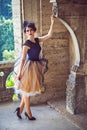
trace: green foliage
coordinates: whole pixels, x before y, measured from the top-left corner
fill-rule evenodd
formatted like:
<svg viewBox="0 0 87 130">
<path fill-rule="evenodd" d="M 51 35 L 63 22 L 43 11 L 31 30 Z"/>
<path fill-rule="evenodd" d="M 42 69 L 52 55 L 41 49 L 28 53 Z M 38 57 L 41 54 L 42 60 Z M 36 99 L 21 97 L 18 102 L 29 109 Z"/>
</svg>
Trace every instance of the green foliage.
<svg viewBox="0 0 87 130">
<path fill-rule="evenodd" d="M 12 71 L 8 76 L 6 80 L 6 88 L 13 88 L 15 84 L 14 82 L 13 73 Z M 14 101 L 19 99 L 18 94 L 13 94 L 12 98 Z"/>
<path fill-rule="evenodd" d="M 14 94 L 12 98 L 14 100 L 12 101 L 18 100 L 18 94 Z"/>
<path fill-rule="evenodd" d="M 13 28 L 13 24 L 11 19 L 6 20 L 6 19 L 3 18 L 2 22 L 1 20 L 0 23 L 0 47 L 1 47 L 0 51 L 3 52 L 5 50 L 13 50 L 14 48 L 14 41 Z"/>
<path fill-rule="evenodd" d="M 12 20 L 8 19 L 9 20 L 2 19 L 4 20 L 0 21 L 0 44 L 1 50 L 0 48 L 0 53 L 2 57 L 1 56 L 0 61 L 3 57 L 2 54 L 4 50 L 9 50 L 7 51 L 12 50 L 14 50 L 14 42 L 13 29 L 13 25 Z"/>
<path fill-rule="evenodd" d="M 14 60 L 15 58 L 14 54 L 14 50 L 11 51 L 10 49 L 10 51 L 6 50 L 4 50 L 3 53 L 3 60 Z"/>
<path fill-rule="evenodd" d="M 10 73 L 6 80 L 6 88 L 12 88 L 14 86 L 14 82 L 13 73 Z"/>
<path fill-rule="evenodd" d="M 2 54 L 4 50 L 9 50 L 7 51 L 14 50 L 14 40 L 13 27 L 12 16 L 12 12 L 11 1 L 13 0 L 0 0 L 0 61 L 4 60 L 3 59 L 3 58 Z"/>
<path fill-rule="evenodd" d="M 0 71 L 0 77 L 3 77 L 4 76 L 4 72 L 2 71 Z"/>
<path fill-rule="evenodd" d="M 6 88 L 13 88 L 15 84 L 13 76 L 13 72 L 11 72 L 8 76 L 6 80 Z M 12 99 L 15 101 L 19 99 L 18 94 L 14 93 L 16 94 L 13 94 Z"/>
<path fill-rule="evenodd" d="M 0 17 L 4 16 L 6 19 L 11 18 L 12 18 L 12 3 L 11 5 L 12 0 L 0 0 Z"/>
</svg>

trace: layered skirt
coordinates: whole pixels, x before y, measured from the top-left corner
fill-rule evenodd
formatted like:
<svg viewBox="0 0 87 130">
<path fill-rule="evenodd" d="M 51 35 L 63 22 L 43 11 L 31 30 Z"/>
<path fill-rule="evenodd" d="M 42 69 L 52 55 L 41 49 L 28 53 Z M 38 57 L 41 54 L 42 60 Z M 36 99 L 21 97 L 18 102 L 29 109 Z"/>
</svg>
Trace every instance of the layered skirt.
<svg viewBox="0 0 87 130">
<path fill-rule="evenodd" d="M 38 61 L 33 61 L 30 60 L 26 61 L 26 62 L 22 70 L 22 76 L 21 80 L 18 80 L 17 78 L 17 74 L 19 70 L 19 66 L 21 65 L 16 65 L 14 68 L 14 76 L 15 86 L 16 90 L 21 91 L 19 92 L 23 95 L 29 96 L 33 96 L 37 94 L 40 94 L 41 93 L 41 89 L 43 86 L 44 77 L 44 73 L 45 73 L 47 68 L 47 64 L 46 61 L 40 61 L 42 60 Z"/>
</svg>

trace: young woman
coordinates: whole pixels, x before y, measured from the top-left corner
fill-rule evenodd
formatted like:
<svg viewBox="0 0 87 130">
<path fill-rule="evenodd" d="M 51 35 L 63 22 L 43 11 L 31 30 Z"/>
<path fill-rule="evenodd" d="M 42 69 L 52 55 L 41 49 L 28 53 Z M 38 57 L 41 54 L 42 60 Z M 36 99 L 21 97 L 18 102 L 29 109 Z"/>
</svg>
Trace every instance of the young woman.
<svg viewBox="0 0 87 130">
<path fill-rule="evenodd" d="M 41 50 L 40 43 L 41 42 L 43 42 L 48 39 L 51 38 L 52 34 L 53 34 L 53 30 L 54 20 L 55 19 L 53 15 L 51 17 L 51 23 L 50 28 L 47 34 L 46 35 L 35 38 L 35 34 L 36 30 L 35 24 L 31 22 L 24 22 L 24 33 L 26 34 L 27 38 L 24 44 L 23 45 L 23 50 L 21 62 L 18 74 L 17 75 L 17 79 L 20 81 L 19 84 L 18 88 L 20 89 L 22 95 L 22 99 L 20 105 L 16 110 L 16 113 L 19 119 L 22 119 L 21 114 L 24 108 L 24 105 L 26 109 L 25 116 L 30 120 L 36 120 L 36 118 L 32 116 L 31 110 L 30 107 L 30 96 L 33 96 L 40 93 L 41 91 L 41 85 L 42 75 L 42 71 L 43 67 L 39 59 L 39 55 Z M 26 62 L 26 57 L 28 54 L 28 59 Z"/>
</svg>

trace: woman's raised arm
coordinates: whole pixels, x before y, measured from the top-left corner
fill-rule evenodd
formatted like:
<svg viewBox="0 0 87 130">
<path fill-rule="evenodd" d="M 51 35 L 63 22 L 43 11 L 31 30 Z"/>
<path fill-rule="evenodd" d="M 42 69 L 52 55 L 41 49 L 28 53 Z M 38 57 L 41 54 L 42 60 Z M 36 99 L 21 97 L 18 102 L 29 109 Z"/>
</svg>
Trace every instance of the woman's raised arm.
<svg viewBox="0 0 87 130">
<path fill-rule="evenodd" d="M 42 42 L 52 37 L 53 31 L 53 27 L 55 19 L 55 18 L 52 14 L 51 19 L 51 23 L 50 28 L 47 34 L 43 36 L 39 37 L 37 38 L 39 38 L 39 42 Z"/>
</svg>

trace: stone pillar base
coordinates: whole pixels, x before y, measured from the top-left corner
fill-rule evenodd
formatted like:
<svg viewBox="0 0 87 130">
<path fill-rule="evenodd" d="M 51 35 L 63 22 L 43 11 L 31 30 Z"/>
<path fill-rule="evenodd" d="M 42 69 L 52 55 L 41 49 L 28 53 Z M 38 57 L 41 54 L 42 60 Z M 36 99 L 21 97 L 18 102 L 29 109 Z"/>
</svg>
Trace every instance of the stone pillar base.
<svg viewBox="0 0 87 130">
<path fill-rule="evenodd" d="M 68 84 L 67 86 L 66 97 L 66 108 L 69 113 L 74 114 L 82 113 L 87 112 L 87 103 L 86 88 L 86 81 L 85 83 L 86 79 L 85 81 L 86 75 L 78 74 L 76 74 L 76 76 L 75 85 L 74 83 L 72 87 L 72 84 Z"/>
</svg>

